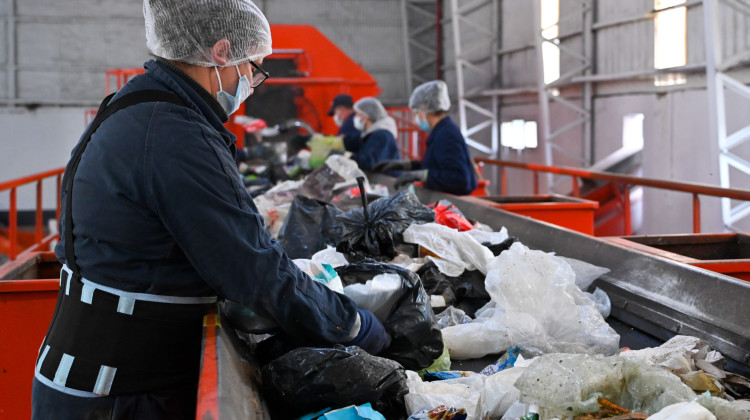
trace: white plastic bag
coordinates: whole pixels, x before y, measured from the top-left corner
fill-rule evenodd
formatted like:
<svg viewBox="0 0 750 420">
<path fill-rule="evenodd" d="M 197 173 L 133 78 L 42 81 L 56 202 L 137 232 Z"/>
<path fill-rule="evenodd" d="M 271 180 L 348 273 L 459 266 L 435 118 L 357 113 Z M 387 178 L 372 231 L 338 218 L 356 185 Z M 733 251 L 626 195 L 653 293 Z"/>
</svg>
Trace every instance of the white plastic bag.
<svg viewBox="0 0 750 420">
<path fill-rule="evenodd" d="M 654 420 L 716 420 L 716 417 L 707 409 L 696 402 L 683 402 L 668 406 L 653 415 L 649 416 L 649 419 Z"/>
<path fill-rule="evenodd" d="M 487 320 L 452 326 L 442 329 L 441 331 L 444 343 L 448 348 L 452 359 L 459 360 L 478 358 L 490 354 L 503 352 L 513 346 L 513 342 L 509 339 L 507 329 L 495 321 L 493 317 Z"/>
<path fill-rule="evenodd" d="M 472 237 L 481 244 L 489 243 L 493 245 L 499 244 L 506 240 L 509 236 L 506 228 L 503 226 L 499 232 L 485 231 L 476 229 L 476 228 L 465 232 Z"/>
<path fill-rule="evenodd" d="M 335 268 L 349 264 L 344 255 L 344 254 L 337 252 L 335 248 L 328 245 L 326 248 L 314 254 L 310 259 L 314 262 L 324 264 L 322 263 L 328 264 Z"/>
<path fill-rule="evenodd" d="M 401 296 L 402 280 L 398 274 L 392 273 L 375 275 L 372 280 L 368 280 L 365 284 L 352 284 L 344 288 L 344 293 L 356 303 L 359 308 L 371 311 L 381 322 L 385 321 Z"/>
<path fill-rule="evenodd" d="M 338 293 L 344 293 L 344 290 L 342 282 L 339 276 L 332 270 L 332 266 L 328 265 L 328 267 L 320 263 L 311 260 L 303 259 L 296 259 L 292 261 L 304 272 L 314 280 L 326 285 L 330 289 Z"/>
<path fill-rule="evenodd" d="M 439 258 L 429 256 L 425 258 L 434 262 L 441 273 L 454 277 L 458 277 L 466 270 L 478 270 L 484 274 L 487 274 L 487 266 L 494 256 L 488 248 L 480 244 L 470 233 L 472 231 L 463 232 L 435 223 L 428 223 L 424 224 L 412 224 L 403 232 L 403 238 L 405 242 L 417 244 L 427 249 Z"/>
<path fill-rule="evenodd" d="M 462 408 L 466 410 L 467 420 L 480 420 L 480 405 L 484 376 L 480 375 L 473 375 L 468 377 L 432 382 L 423 382 L 417 373 L 412 371 L 406 371 L 409 391 L 404 398 L 408 414 L 412 414 L 425 409 L 431 410 L 441 405 L 457 408 Z"/>
<path fill-rule="evenodd" d="M 505 313 L 493 317 L 493 321 L 506 329 L 509 342 L 533 354 L 540 354 L 556 352 L 601 354 L 612 355 L 619 349 L 619 336 L 605 321 L 590 298 L 574 284 L 575 275 L 569 264 L 560 258 L 542 251 L 532 250 L 517 242 L 490 263 L 485 284 L 492 299 Z"/>
</svg>

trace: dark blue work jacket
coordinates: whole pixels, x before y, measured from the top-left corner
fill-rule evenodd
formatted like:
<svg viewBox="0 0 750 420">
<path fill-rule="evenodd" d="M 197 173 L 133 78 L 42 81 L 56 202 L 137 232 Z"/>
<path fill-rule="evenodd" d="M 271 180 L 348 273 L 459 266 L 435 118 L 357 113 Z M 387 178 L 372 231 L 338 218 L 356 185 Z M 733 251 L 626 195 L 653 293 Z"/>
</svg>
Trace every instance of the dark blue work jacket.
<svg viewBox="0 0 750 420">
<path fill-rule="evenodd" d="M 428 177 L 424 187 L 430 189 L 458 195 L 468 195 L 477 188 L 477 178 L 466 142 L 458 127 L 449 117 L 445 117 L 433 127 L 426 141 L 426 150 L 421 162 L 412 162 L 412 169 L 428 169 Z"/>
<path fill-rule="evenodd" d="M 379 162 L 391 160 L 399 160 L 400 156 L 396 142 L 394 137 L 390 131 L 383 129 L 378 129 L 363 136 L 359 152 L 352 157 L 362 170 L 369 171 Z"/>
<path fill-rule="evenodd" d="M 142 103 L 119 111 L 102 123 L 86 149 L 75 177 L 72 204 L 76 259 L 83 277 L 102 285 L 130 292 L 175 296 L 219 296 L 243 304 L 262 316 L 275 321 L 288 334 L 315 342 L 346 342 L 357 316 L 357 306 L 349 299 L 312 280 L 298 269 L 277 242 L 271 239 L 264 228 L 262 218 L 240 179 L 235 164 L 235 137 L 223 126 L 228 117 L 211 94 L 167 61 L 152 61 L 145 63 L 146 73 L 134 78 L 124 86 L 114 99 L 134 91 L 152 89 L 173 92 L 185 102 L 185 107 L 163 102 Z M 55 251 L 61 262 L 65 262 L 64 244 L 61 240 Z"/>
<path fill-rule="evenodd" d="M 343 122 L 339 129 L 337 135 L 343 135 L 345 139 L 343 139 L 345 150 L 354 153 L 358 152 L 361 145 L 361 132 L 355 128 L 353 120 L 356 113 L 352 112 Z"/>
</svg>

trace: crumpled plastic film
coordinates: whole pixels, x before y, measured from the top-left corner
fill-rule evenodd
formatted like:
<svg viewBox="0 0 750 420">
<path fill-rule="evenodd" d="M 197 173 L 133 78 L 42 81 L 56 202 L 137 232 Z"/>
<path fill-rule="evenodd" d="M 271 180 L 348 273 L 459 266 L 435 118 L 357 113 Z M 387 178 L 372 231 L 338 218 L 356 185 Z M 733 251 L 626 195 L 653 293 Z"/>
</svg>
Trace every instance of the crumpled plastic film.
<svg viewBox="0 0 750 420">
<path fill-rule="evenodd" d="M 413 224 L 406 229 L 403 234 L 404 241 L 422 246 L 438 257 L 427 256 L 427 260 L 433 261 L 441 272 L 452 277 L 458 277 L 466 270 L 478 270 L 484 274 L 487 274 L 487 266 L 494 257 L 491 251 L 479 243 L 469 232 L 460 232 L 445 226 L 434 223 L 427 223 L 421 225 Z"/>
<path fill-rule="evenodd" d="M 486 287 L 492 299 L 504 312 L 494 317 L 494 321 L 507 330 L 509 342 L 533 354 L 541 354 L 555 352 L 600 354 L 611 355 L 619 349 L 619 336 L 605 321 L 590 298 L 575 285 L 573 269 L 564 260 L 544 252 L 530 249 L 520 243 L 514 243 L 509 250 L 504 252 L 493 260 L 487 273 Z"/>
<path fill-rule="evenodd" d="M 575 274 L 575 282 L 581 290 L 586 291 L 593 282 L 593 281 L 610 271 L 610 269 L 604 267 L 600 267 L 577 259 L 559 256 L 571 266 Z"/>
<path fill-rule="evenodd" d="M 259 8 L 251 0 L 145 0 L 143 7 L 145 22 L 147 47 L 151 53 L 158 57 L 206 67 L 219 66 L 232 66 L 248 61 L 256 61 L 272 53 L 272 41 L 269 23 Z M 211 52 L 215 43 L 222 39 L 228 39 L 230 46 L 227 63 L 221 64 L 214 59 Z"/>
<path fill-rule="evenodd" d="M 634 411 L 652 414 L 667 406 L 695 398 L 694 392 L 680 381 L 678 377 L 663 369 L 654 367 L 643 361 L 614 356 L 575 354 L 558 354 L 554 353 L 541 356 L 529 366 L 515 383 L 515 387 L 521 391 L 521 403 L 538 405 L 543 418 L 564 417 L 597 411 L 600 407 L 596 399 L 601 397 Z"/>
</svg>

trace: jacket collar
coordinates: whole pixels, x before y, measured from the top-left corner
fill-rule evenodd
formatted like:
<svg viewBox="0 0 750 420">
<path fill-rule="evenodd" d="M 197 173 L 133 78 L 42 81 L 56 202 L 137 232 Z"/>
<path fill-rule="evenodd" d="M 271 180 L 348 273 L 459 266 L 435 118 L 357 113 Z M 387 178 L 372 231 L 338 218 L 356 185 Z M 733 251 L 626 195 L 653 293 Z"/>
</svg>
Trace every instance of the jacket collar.
<svg viewBox="0 0 750 420">
<path fill-rule="evenodd" d="M 203 115 L 210 125 L 217 130 L 229 145 L 235 144 L 236 138 L 223 124 L 228 121 L 228 116 L 216 99 L 198 83 L 178 68 L 166 60 L 159 58 L 145 63 L 146 73 L 149 76 L 166 85 L 168 89 L 183 99 L 188 107 Z"/>
</svg>

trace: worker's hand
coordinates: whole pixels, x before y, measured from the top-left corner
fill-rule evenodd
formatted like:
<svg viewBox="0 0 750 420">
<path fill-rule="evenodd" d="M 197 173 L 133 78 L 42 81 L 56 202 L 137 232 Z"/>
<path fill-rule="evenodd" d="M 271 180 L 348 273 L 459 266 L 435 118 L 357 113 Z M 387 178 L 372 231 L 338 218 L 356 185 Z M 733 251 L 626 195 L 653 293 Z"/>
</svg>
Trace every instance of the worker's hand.
<svg viewBox="0 0 750 420">
<path fill-rule="evenodd" d="M 398 190 L 406 185 L 416 181 L 425 182 L 427 179 L 428 170 L 417 170 L 415 171 L 408 171 L 401 174 L 397 179 L 394 185 L 394 189 Z"/>
<path fill-rule="evenodd" d="M 372 312 L 360 309 L 358 311 L 360 319 L 360 330 L 356 337 L 346 345 L 353 346 L 358 346 L 372 355 L 376 355 L 386 349 L 390 344 L 391 339 L 383 325 L 375 316 Z"/>
<path fill-rule="evenodd" d="M 391 160 L 377 163 L 373 168 L 373 172 L 383 173 L 382 172 L 402 171 L 411 169 L 411 161 L 407 160 Z"/>
</svg>

